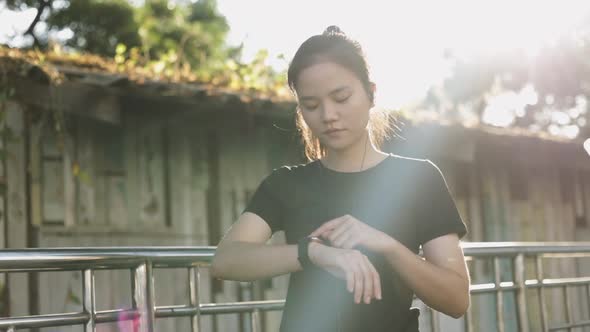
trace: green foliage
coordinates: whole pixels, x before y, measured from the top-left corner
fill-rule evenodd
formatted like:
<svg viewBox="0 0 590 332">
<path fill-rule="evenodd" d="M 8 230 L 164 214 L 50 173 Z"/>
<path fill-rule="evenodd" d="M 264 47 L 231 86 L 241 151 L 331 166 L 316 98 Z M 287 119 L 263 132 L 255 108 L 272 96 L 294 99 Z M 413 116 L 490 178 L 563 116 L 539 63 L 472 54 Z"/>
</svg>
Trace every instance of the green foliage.
<svg viewBox="0 0 590 332">
<path fill-rule="evenodd" d="M 167 57 L 176 58 L 180 61 L 185 61 L 194 67 L 205 65 L 210 61 L 226 57 L 229 53 L 224 44 L 229 27 L 225 18 L 217 12 L 215 0 L 201 0 L 187 6 L 172 6 L 165 0 L 147 0 L 144 6 L 137 10 L 137 21 L 141 22 L 139 32 L 142 41 L 143 53 L 150 59 Z"/>
<path fill-rule="evenodd" d="M 117 44 L 122 43 L 131 47 L 139 46 L 141 42 L 138 32 L 139 25 L 134 19 L 135 10 L 130 4 L 123 0 L 78 0 L 70 2 L 67 7 L 56 11 L 48 18 L 47 22 L 52 28 L 57 30 L 68 29 L 73 30 L 73 37 L 68 40 L 65 45 L 78 49 L 101 55 L 111 56 L 115 55 L 115 48 Z"/>
<path fill-rule="evenodd" d="M 286 95 L 284 84 L 286 80 L 284 73 L 277 73 L 267 64 L 268 54 L 267 50 L 261 50 L 250 64 L 240 60 L 243 45 L 229 46 L 225 42 L 229 27 L 226 18 L 218 11 L 216 0 L 207 0 L 170 2 L 166 0 L 146 0 L 141 6 L 135 7 L 125 0 L 89 0 L 63 1 L 57 8 L 54 2 L 48 1 L 10 0 L 8 4 L 10 9 L 21 10 L 31 7 L 40 8 L 41 3 L 51 6 L 50 14 L 43 18 L 51 31 L 71 30 L 73 35 L 64 45 L 75 51 L 92 53 L 113 58 L 118 72 L 174 81 L 195 81 L 228 87 L 243 91 L 258 91 L 271 93 L 274 89 L 281 95 Z M 54 51 L 63 52 L 59 46 L 53 46 Z"/>
</svg>

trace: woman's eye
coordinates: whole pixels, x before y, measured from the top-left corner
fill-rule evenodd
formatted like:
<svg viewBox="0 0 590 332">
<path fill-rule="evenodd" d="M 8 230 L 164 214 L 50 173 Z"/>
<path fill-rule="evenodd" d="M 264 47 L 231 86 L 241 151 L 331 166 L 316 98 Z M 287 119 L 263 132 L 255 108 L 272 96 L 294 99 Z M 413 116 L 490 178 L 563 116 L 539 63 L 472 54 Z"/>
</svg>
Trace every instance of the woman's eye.
<svg viewBox="0 0 590 332">
<path fill-rule="evenodd" d="M 335 98 L 336 102 L 341 103 L 343 103 L 347 101 L 350 97 L 350 95 L 347 96 L 338 98 Z"/>
<path fill-rule="evenodd" d="M 316 109 L 318 105 L 303 105 L 303 109 L 310 111 L 314 110 Z"/>
</svg>

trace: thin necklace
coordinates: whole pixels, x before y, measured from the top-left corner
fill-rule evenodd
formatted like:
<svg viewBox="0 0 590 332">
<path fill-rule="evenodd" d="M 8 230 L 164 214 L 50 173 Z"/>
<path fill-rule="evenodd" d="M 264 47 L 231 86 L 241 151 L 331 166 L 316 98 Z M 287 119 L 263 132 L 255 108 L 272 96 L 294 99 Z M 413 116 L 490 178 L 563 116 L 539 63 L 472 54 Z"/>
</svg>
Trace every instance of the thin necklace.
<svg viewBox="0 0 590 332">
<path fill-rule="evenodd" d="M 364 162 L 366 155 L 368 140 L 368 133 L 365 137 L 365 140 L 364 151 L 359 172 L 362 171 L 364 164 Z M 322 173 L 322 168 L 324 168 L 324 167 L 319 159 L 318 161 L 320 168 L 320 173 Z"/>
<path fill-rule="evenodd" d="M 368 132 L 367 135 L 365 137 L 365 143 L 363 156 L 360 169 L 359 171 L 362 171 L 363 165 L 364 167 L 364 162 L 366 154 L 368 139 Z"/>
</svg>

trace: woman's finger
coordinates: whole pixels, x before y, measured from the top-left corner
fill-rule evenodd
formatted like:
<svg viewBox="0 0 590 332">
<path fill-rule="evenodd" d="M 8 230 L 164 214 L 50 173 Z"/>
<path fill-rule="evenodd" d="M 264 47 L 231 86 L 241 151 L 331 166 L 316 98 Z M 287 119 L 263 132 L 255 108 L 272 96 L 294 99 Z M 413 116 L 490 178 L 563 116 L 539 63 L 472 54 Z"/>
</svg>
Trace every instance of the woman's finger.
<svg viewBox="0 0 590 332">
<path fill-rule="evenodd" d="M 341 223 L 338 227 L 334 228 L 328 236 L 327 238 L 332 242 L 333 242 L 338 238 L 344 234 L 349 231 L 349 230 L 352 226 L 352 223 L 346 221 Z"/>
<path fill-rule="evenodd" d="M 350 238 L 354 236 L 354 235 L 349 232 L 344 232 L 346 233 L 341 233 L 339 237 L 332 239 L 330 239 L 330 243 L 334 246 L 340 248 L 344 248 L 342 245 L 346 242 L 350 240 Z"/>
<path fill-rule="evenodd" d="M 371 271 L 371 272 L 373 279 L 373 288 L 374 292 L 373 296 L 381 301 L 382 297 L 382 292 L 380 276 L 378 272 L 374 266 L 366 256 L 365 257 L 365 258 Z"/>
<path fill-rule="evenodd" d="M 331 230 L 335 228 L 346 219 L 344 219 L 340 217 L 331 220 L 323 224 L 318 228 L 312 232 L 309 236 L 318 236 L 326 231 Z"/>
<path fill-rule="evenodd" d="M 346 275 L 347 289 L 351 294 L 354 290 L 355 280 L 355 274 L 353 270 L 351 269 L 347 269 L 345 272 Z"/>
<path fill-rule="evenodd" d="M 354 288 L 354 299 L 355 303 L 360 303 L 362 300 L 363 292 L 364 278 L 364 274 L 361 268 L 359 263 L 360 263 L 358 258 L 356 258 L 354 264 L 355 279 Z"/>
<path fill-rule="evenodd" d="M 362 270 L 363 276 L 363 296 L 365 304 L 369 304 L 374 292 L 373 287 L 373 274 L 371 268 L 369 267 L 370 263 L 365 255 L 361 254 L 360 266 Z"/>
</svg>

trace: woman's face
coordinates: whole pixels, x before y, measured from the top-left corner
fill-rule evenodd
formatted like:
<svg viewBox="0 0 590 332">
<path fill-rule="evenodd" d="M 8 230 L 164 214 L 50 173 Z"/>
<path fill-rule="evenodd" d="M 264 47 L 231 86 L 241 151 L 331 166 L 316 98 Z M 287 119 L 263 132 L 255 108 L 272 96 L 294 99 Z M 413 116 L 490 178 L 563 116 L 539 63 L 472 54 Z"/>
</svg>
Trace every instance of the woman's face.
<svg viewBox="0 0 590 332">
<path fill-rule="evenodd" d="M 364 137 L 369 119 L 369 114 L 372 103 L 361 81 L 350 70 L 338 64 L 330 62 L 323 62 L 311 66 L 301 71 L 297 81 L 297 97 L 300 111 L 305 122 L 312 132 L 327 149 L 342 150 L 357 142 Z"/>
</svg>

